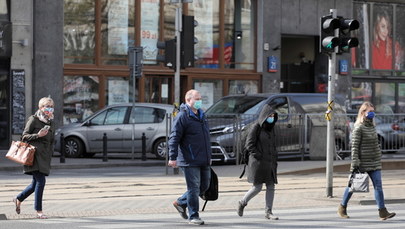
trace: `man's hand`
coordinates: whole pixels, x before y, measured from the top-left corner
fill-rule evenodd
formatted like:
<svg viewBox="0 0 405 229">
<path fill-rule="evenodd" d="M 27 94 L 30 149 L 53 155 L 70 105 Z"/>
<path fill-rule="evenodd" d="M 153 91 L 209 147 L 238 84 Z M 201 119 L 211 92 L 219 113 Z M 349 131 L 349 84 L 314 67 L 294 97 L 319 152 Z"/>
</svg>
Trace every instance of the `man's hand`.
<svg viewBox="0 0 405 229">
<path fill-rule="evenodd" d="M 175 160 L 169 160 L 168 162 L 168 166 L 170 166 L 174 168 L 177 168 L 177 161 Z"/>
</svg>

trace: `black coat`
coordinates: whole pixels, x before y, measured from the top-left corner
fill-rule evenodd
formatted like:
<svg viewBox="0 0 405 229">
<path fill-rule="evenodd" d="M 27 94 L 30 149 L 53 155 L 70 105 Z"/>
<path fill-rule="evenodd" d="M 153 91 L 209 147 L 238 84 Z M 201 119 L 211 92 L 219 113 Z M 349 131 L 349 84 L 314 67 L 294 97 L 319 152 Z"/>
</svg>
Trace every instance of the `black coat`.
<svg viewBox="0 0 405 229">
<path fill-rule="evenodd" d="M 277 178 L 277 165 L 278 153 L 276 147 L 275 134 L 274 130 L 274 126 L 277 121 L 277 114 L 273 111 L 269 105 L 265 105 L 265 106 L 261 112 L 257 121 L 251 127 L 246 140 L 246 148 L 249 153 L 248 172 L 248 182 L 255 184 L 260 184 L 264 183 L 269 184 L 273 183 L 276 184 L 278 183 Z M 273 113 L 275 114 L 275 120 L 271 125 L 266 122 L 267 117 Z"/>
</svg>

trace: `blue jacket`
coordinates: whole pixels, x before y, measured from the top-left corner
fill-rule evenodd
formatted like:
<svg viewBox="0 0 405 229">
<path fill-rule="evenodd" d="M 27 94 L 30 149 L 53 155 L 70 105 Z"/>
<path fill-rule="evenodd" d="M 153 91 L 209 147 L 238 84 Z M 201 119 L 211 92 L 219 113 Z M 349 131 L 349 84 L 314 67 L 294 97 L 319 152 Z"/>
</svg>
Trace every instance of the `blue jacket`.
<svg viewBox="0 0 405 229">
<path fill-rule="evenodd" d="M 173 124 L 171 133 L 168 141 L 169 147 L 169 160 L 177 160 L 177 166 L 206 166 L 211 164 L 211 147 L 208 123 L 203 112 L 200 108 L 198 111 L 198 116 L 194 114 L 190 107 L 185 104 L 181 104 L 180 111 L 175 118 Z"/>
</svg>

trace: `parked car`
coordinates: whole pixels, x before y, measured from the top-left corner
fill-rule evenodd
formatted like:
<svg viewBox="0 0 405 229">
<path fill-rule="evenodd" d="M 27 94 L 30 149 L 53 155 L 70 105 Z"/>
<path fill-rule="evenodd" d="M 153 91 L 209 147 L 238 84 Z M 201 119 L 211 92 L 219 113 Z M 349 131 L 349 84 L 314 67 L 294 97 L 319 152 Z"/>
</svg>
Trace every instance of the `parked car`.
<svg viewBox="0 0 405 229">
<path fill-rule="evenodd" d="M 108 141 L 107 146 L 109 152 L 131 152 L 133 146 L 132 142 L 134 142 L 134 152 L 142 152 L 142 133 L 145 133 L 146 139 L 146 152 L 151 152 L 155 154 L 157 158 L 162 159 L 166 158 L 166 114 L 173 112 L 174 106 L 166 104 L 142 103 L 136 103 L 134 109 L 132 104 L 118 104 L 109 106 L 102 109 L 81 122 L 66 125 L 61 128 L 56 130 L 55 143 L 55 151 L 60 152 L 60 134 L 63 133 L 64 137 L 64 147 L 66 157 L 79 157 L 81 156 L 90 157 L 103 150 L 103 134 L 106 133 Z"/>
<path fill-rule="evenodd" d="M 235 161 L 237 156 L 237 150 L 235 149 L 241 140 L 240 136 L 258 116 L 264 104 L 270 104 L 279 115 L 276 132 L 280 158 L 295 158 L 308 157 L 309 151 L 302 148 L 308 146 L 307 142 L 303 142 L 310 139 L 310 129 L 304 130 L 305 126 L 310 127 L 321 126 L 325 128 L 327 124 L 323 115 L 327 109 L 327 94 L 303 93 L 283 93 L 281 94 L 264 94 L 232 95 L 223 97 L 207 109 L 206 113 L 210 126 L 211 142 L 213 154 L 212 157 L 214 161 L 231 162 Z M 337 147 L 347 148 L 348 140 L 348 121 L 343 107 L 339 104 L 335 104 L 334 109 L 335 119 L 335 139 Z M 339 155 L 342 159 L 350 154 L 346 152 Z M 305 118 L 304 114 L 317 114 L 317 116 L 309 116 Z M 304 125 L 304 121 L 308 121 L 307 125 Z"/>
</svg>

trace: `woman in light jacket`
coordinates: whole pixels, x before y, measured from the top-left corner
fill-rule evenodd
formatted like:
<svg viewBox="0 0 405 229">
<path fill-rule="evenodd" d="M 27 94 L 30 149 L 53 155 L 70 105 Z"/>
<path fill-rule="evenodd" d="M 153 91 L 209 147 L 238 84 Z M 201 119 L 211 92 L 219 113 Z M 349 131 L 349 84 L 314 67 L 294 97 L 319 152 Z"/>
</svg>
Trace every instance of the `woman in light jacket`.
<svg viewBox="0 0 405 229">
<path fill-rule="evenodd" d="M 382 155 L 373 119 L 375 115 L 374 110 L 374 106 L 369 102 L 364 102 L 359 109 L 352 136 L 352 159 L 350 171 L 359 171 L 368 173 L 373 183 L 375 199 L 378 207 L 379 215 L 380 219 L 383 220 L 394 217 L 395 213 L 388 212 L 385 206 L 381 175 L 382 164 L 381 161 L 381 155 Z M 350 187 L 346 187 L 341 203 L 338 208 L 338 215 L 342 218 L 350 218 L 347 214 L 347 205 L 353 193 L 350 189 Z"/>
<path fill-rule="evenodd" d="M 39 102 L 38 109 L 35 114 L 29 117 L 22 135 L 22 140 L 27 141 L 36 148 L 33 166 L 24 166 L 24 173 L 32 176 L 32 183 L 29 185 L 13 199 L 16 209 L 16 213 L 20 214 L 21 203 L 35 191 L 35 199 L 34 208 L 37 213 L 37 218 L 44 219 L 48 218 L 43 214 L 42 207 L 42 203 L 43 193 L 46 181 L 45 176 L 49 176 L 51 164 L 51 159 L 53 152 L 54 131 L 55 129 L 53 120 L 54 116 L 53 114 L 54 110 L 54 103 L 52 99 L 48 97 L 43 97 Z"/>
<path fill-rule="evenodd" d="M 252 187 L 238 203 L 237 214 L 242 217 L 244 208 L 252 198 L 258 194 L 262 190 L 263 184 L 266 184 L 266 193 L 265 198 L 266 202 L 265 211 L 265 218 L 274 220 L 278 220 L 277 216 L 273 215 L 272 210 L 275 188 L 275 184 L 277 184 L 277 165 L 278 153 L 276 149 L 274 126 L 277 121 L 278 117 L 277 113 L 273 111 L 270 105 L 266 104 L 260 114 L 258 119 L 249 130 L 246 141 L 246 149 L 249 154 L 248 169 L 248 182 L 253 184 Z"/>
</svg>

